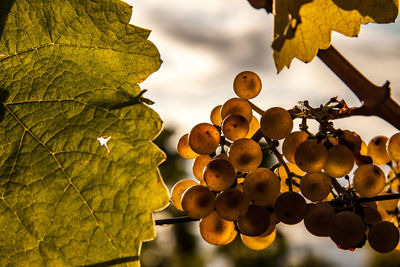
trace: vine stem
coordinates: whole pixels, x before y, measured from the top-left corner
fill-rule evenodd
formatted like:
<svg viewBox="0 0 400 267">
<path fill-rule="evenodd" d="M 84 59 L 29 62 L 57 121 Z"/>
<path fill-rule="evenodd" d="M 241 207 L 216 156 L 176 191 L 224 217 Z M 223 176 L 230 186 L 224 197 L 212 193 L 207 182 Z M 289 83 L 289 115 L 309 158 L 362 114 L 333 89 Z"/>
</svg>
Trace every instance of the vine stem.
<svg viewBox="0 0 400 267">
<path fill-rule="evenodd" d="M 391 194 L 389 195 L 382 195 L 371 197 L 367 197 L 353 198 L 352 200 L 355 202 L 361 203 L 379 201 L 389 200 L 396 199 L 400 199 L 400 194 Z M 172 218 L 155 220 L 155 224 L 158 225 L 172 224 L 188 222 L 197 221 L 200 219 L 194 219 L 187 216 L 183 216 L 181 217 L 176 217 Z M 339 202 L 334 200 L 332 201 L 328 201 L 325 203 L 332 203 Z M 268 212 L 273 212 L 273 208 L 268 208 Z"/>
<path fill-rule="evenodd" d="M 362 105 L 354 115 L 372 116 L 373 115 L 380 117 L 400 130 L 400 121 L 398 118 L 400 114 L 400 106 L 392 99 L 388 80 L 383 86 L 376 86 L 364 76 L 343 56 L 332 46 L 327 49 L 320 49 L 317 54 L 318 57 L 343 81 L 358 98 L 361 101 Z"/>
</svg>

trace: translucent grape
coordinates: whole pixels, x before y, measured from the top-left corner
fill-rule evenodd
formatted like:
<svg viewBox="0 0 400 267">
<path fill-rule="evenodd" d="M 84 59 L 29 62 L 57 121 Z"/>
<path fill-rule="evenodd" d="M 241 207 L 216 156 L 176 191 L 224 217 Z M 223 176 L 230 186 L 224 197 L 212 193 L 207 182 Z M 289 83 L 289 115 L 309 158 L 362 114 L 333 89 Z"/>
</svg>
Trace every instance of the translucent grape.
<svg viewBox="0 0 400 267">
<path fill-rule="evenodd" d="M 348 130 L 344 130 L 340 133 L 342 134 L 338 136 L 339 142 L 339 144 L 345 145 L 346 146 L 351 150 L 354 155 L 356 155 L 360 154 L 362 142 L 362 140 L 358 134 L 354 132 Z"/>
<path fill-rule="evenodd" d="M 361 196 L 366 197 L 372 197 L 378 195 L 383 189 L 385 185 L 386 179 L 384 174 L 382 170 L 378 166 L 370 164 L 366 164 L 358 167 L 354 173 L 353 184 L 355 189 Z"/>
<path fill-rule="evenodd" d="M 350 149 L 343 145 L 338 145 L 331 147 L 328 151 L 328 157 L 324 167 L 326 174 L 332 177 L 338 178 L 343 177 L 349 173 L 352 169 L 354 165 L 354 156 Z"/>
<path fill-rule="evenodd" d="M 390 139 L 388 145 L 388 152 L 392 160 L 395 161 L 400 162 L 400 133 L 395 133 Z"/>
<path fill-rule="evenodd" d="M 382 221 L 372 226 L 368 234 L 368 241 L 371 247 L 375 250 L 381 253 L 386 253 L 394 250 L 399 242 L 399 234 L 398 230 L 394 224 L 386 221 Z"/>
<path fill-rule="evenodd" d="M 218 130 L 212 125 L 208 123 L 200 123 L 193 127 L 189 134 L 188 140 L 189 144 L 193 151 L 199 154 L 204 155 L 214 153 L 220 142 L 220 134 Z"/>
<path fill-rule="evenodd" d="M 221 109 L 222 105 L 217 105 L 219 106 L 214 107 L 211 112 L 210 117 L 210 121 L 214 124 L 212 125 L 221 126 L 222 120 L 221 113 Z"/>
<path fill-rule="evenodd" d="M 363 208 L 362 206 L 362 211 L 361 216 L 365 224 L 369 225 L 373 225 L 376 223 L 377 223 L 383 219 L 377 209 L 369 206 L 364 206 Z"/>
<path fill-rule="evenodd" d="M 253 205 L 249 205 L 248 210 L 245 216 L 240 219 L 237 223 L 239 229 L 242 234 L 249 236 L 255 236 L 263 234 L 268 228 L 270 222 L 270 218 L 268 213 L 265 208 L 259 206 Z"/>
<path fill-rule="evenodd" d="M 216 210 L 220 217 L 225 220 L 232 221 L 237 221 L 243 217 L 247 213 L 248 207 L 250 203 L 247 195 L 238 189 L 228 189 L 223 191 L 217 196 L 216 201 Z"/>
<path fill-rule="evenodd" d="M 204 169 L 203 176 L 204 181 L 211 190 L 218 191 L 222 191 L 228 189 L 234 182 L 236 178 L 235 175 L 235 170 L 232 164 L 227 160 L 219 158 L 220 159 L 214 159 L 209 162 Z"/>
<path fill-rule="evenodd" d="M 183 158 L 187 159 L 191 159 L 197 157 L 199 154 L 193 151 L 189 145 L 189 143 L 188 138 L 189 134 L 184 134 L 179 140 L 177 144 L 177 151 L 179 155 Z"/>
<path fill-rule="evenodd" d="M 183 194 L 181 200 L 182 207 L 184 211 L 188 216 L 192 218 L 197 219 L 203 218 L 207 216 L 214 210 L 215 206 L 215 197 L 213 193 L 207 187 L 200 185 L 195 185 L 188 188 Z"/>
<path fill-rule="evenodd" d="M 203 239 L 207 242 L 214 245 L 225 245 L 229 242 L 233 241 L 234 238 L 237 234 L 234 223 L 223 219 L 218 215 L 216 211 L 214 211 L 206 217 L 201 219 L 199 225 L 200 233 Z"/>
<path fill-rule="evenodd" d="M 255 97 L 260 93 L 262 85 L 261 80 L 257 74 L 251 71 L 243 71 L 236 76 L 234 80 L 233 87 L 236 94 L 240 97 L 244 99 L 251 99 Z"/>
<path fill-rule="evenodd" d="M 241 234 L 241 239 L 244 245 L 249 248 L 253 250 L 262 250 L 268 248 L 274 241 L 276 237 L 276 230 L 274 230 L 270 235 L 262 236 L 248 236 Z"/>
<path fill-rule="evenodd" d="M 285 192 L 289 191 L 288 182 L 287 180 L 288 176 L 286 171 L 283 165 L 282 165 L 275 169 L 275 171 L 276 175 L 280 177 L 281 182 L 280 186 L 281 188 L 281 192 Z M 299 176 L 303 176 L 305 172 L 299 168 L 298 167 L 298 166 L 289 162 L 286 162 L 287 168 L 288 166 L 289 171 Z M 298 184 L 299 186 L 300 182 L 300 178 L 296 177 L 292 177 L 292 181 Z M 300 188 L 296 186 L 292 186 L 292 190 L 296 192 L 300 192 Z"/>
<path fill-rule="evenodd" d="M 300 179 L 300 190 L 304 197 L 314 202 L 321 201 L 329 195 L 332 185 L 329 177 L 325 173 L 319 172 L 313 173 L 308 173 Z"/>
<path fill-rule="evenodd" d="M 205 167 L 212 159 L 212 157 L 208 155 L 198 155 L 200 156 L 196 157 L 193 163 L 192 167 L 192 171 L 195 177 L 196 178 L 200 181 L 204 181 L 203 178 L 203 172 Z"/>
<path fill-rule="evenodd" d="M 253 114 L 252 119 L 249 125 L 249 129 L 248 133 L 245 138 L 249 138 L 253 137 L 254 134 L 260 129 L 260 125 L 258 120 Z"/>
<path fill-rule="evenodd" d="M 291 133 L 284 139 L 282 147 L 282 151 L 285 157 L 289 162 L 294 163 L 295 163 L 295 157 L 294 159 L 295 151 L 296 149 L 299 144 L 307 140 L 308 136 L 304 131 L 295 131 Z"/>
<path fill-rule="evenodd" d="M 380 165 L 388 163 L 391 159 L 387 151 L 387 147 L 386 146 L 388 139 L 387 137 L 383 136 L 377 136 L 372 139 L 368 144 L 367 151 L 367 155 L 371 157 L 373 161 L 373 163 Z"/>
<path fill-rule="evenodd" d="M 330 204 L 322 202 L 320 203 L 314 204 L 310 206 L 304 219 L 304 223 L 307 230 L 314 235 L 323 237 L 325 236 L 329 236 L 330 232 L 330 228 L 329 227 L 333 217 L 335 214 L 334 208 Z"/>
<path fill-rule="evenodd" d="M 360 216 L 359 216 L 352 212 L 348 211 L 342 211 L 333 216 L 330 226 L 330 238 L 337 244 L 342 248 L 345 249 L 353 248 L 363 240 L 365 233 L 365 226 Z"/>
<path fill-rule="evenodd" d="M 262 133 L 269 138 L 273 139 L 278 140 L 282 139 L 289 135 L 293 128 L 293 121 L 289 112 L 283 108 L 277 107 L 273 107 L 264 112 L 261 118 L 260 123 Z"/>
<path fill-rule="evenodd" d="M 249 124 L 247 120 L 247 119 L 240 115 L 236 114 L 232 114 L 230 115 L 229 115 L 223 120 L 221 128 L 223 133 L 226 138 L 232 141 L 234 141 L 238 139 L 243 138 L 248 134 L 249 128 Z"/>
<path fill-rule="evenodd" d="M 280 181 L 278 177 L 274 173 L 268 169 L 264 168 L 259 168 L 250 172 L 249 172 L 245 178 L 243 185 L 243 191 L 248 195 L 250 200 L 256 205 L 263 206 L 272 206 L 276 198 L 280 192 Z"/>
<path fill-rule="evenodd" d="M 246 118 L 249 122 L 251 122 L 252 116 L 252 109 L 250 105 L 246 100 L 239 98 L 231 98 L 224 103 L 221 108 L 221 118 L 224 119 L 229 115 L 233 114 L 237 114 L 241 115 Z"/>
<path fill-rule="evenodd" d="M 181 203 L 181 197 L 185 190 L 192 186 L 197 185 L 197 184 L 194 180 L 188 179 L 182 179 L 175 184 L 171 190 L 171 201 L 172 203 L 178 210 L 183 211 L 183 209 Z"/>
<path fill-rule="evenodd" d="M 305 199 L 299 194 L 293 191 L 289 191 L 279 195 L 275 202 L 274 207 L 274 211 L 276 215 L 279 220 L 286 224 L 296 224 L 300 222 L 305 217 L 307 210 L 307 205 Z"/>
<path fill-rule="evenodd" d="M 228 154 L 229 159 L 233 165 L 236 170 L 244 172 L 248 172 L 255 169 L 259 166 L 262 161 L 262 153 L 260 145 L 252 139 L 243 138 L 237 140 L 232 143 L 229 149 Z"/>
<path fill-rule="evenodd" d="M 295 161 L 299 168 L 306 172 L 317 172 L 321 171 L 325 164 L 328 158 L 328 151 L 322 143 L 318 143 L 317 140 L 307 140 L 299 144 L 295 152 Z"/>
</svg>

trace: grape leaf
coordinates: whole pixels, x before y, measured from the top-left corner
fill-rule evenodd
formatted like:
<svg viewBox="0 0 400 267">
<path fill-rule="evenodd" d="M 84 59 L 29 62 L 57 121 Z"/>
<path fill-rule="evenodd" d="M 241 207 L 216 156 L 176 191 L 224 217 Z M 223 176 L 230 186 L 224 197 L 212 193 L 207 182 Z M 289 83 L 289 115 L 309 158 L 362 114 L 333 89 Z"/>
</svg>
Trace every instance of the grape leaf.
<svg viewBox="0 0 400 267">
<path fill-rule="evenodd" d="M 159 115 L 143 103 L 139 84 L 160 67 L 161 62 L 157 48 L 148 39 L 149 31 L 128 24 L 131 16 L 131 7 L 120 0 L 1 0 L 0 5 L 1 37 L 0 46 L 0 266 L 77 266 L 106 262 L 138 266 L 141 241 L 154 238 L 154 223 L 151 212 L 165 206 L 168 202 L 168 194 L 156 167 L 165 159 L 164 153 L 151 142 L 161 130 L 162 124 Z"/>
<path fill-rule="evenodd" d="M 310 62 L 315 56 L 319 49 L 326 49 L 330 46 L 331 38 L 331 32 L 336 31 L 350 37 L 357 36 L 360 30 L 360 25 L 372 22 L 377 23 L 389 23 L 394 21 L 398 14 L 398 0 L 286 0 L 278 1 L 274 1 L 274 39 L 272 45 L 275 63 L 278 73 L 286 66 L 290 67 L 291 60 L 295 57 L 304 62 Z"/>
</svg>

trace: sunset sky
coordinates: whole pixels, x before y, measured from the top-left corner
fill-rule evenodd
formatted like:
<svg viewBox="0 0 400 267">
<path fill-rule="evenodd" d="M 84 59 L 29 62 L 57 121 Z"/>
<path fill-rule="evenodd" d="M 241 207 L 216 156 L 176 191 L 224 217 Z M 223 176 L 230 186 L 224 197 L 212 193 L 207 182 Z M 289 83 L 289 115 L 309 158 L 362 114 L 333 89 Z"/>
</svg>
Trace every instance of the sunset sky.
<svg viewBox="0 0 400 267">
<path fill-rule="evenodd" d="M 149 90 L 146 96 L 156 102 L 152 107 L 158 112 L 166 125 L 177 128 L 176 140 L 198 122 L 209 122 L 209 115 L 212 108 L 235 96 L 232 87 L 233 80 L 236 74 L 244 70 L 252 70 L 259 74 L 263 83 L 263 90 L 253 102 L 263 109 L 275 106 L 290 108 L 296 105 L 298 101 L 307 100 L 314 106 L 324 103 L 334 96 L 345 99 L 349 106 L 359 106 L 359 102 L 349 89 L 316 57 L 311 63 L 305 64 L 295 59 L 289 69 L 284 69 L 280 74 L 276 73 L 270 46 L 273 32 L 273 16 L 262 10 L 255 10 L 244 0 L 206 0 L 198 1 L 176 0 L 165 1 L 159 0 L 127 0 L 133 7 L 132 24 L 153 30 L 149 38 L 159 49 L 163 63 L 159 71 L 151 75 L 140 87 Z M 372 24 L 363 26 L 358 38 L 348 38 L 334 32 L 331 43 L 367 77 L 375 84 L 382 85 L 388 79 L 391 83 L 392 95 L 395 100 L 400 101 L 400 24 L 397 19 L 396 23 L 380 25 Z M 338 250 L 329 239 L 311 237 L 302 224 L 284 227 L 291 242 L 293 253 L 297 253 L 305 244 L 321 256 L 345 267 L 350 259 L 353 266 L 364 266 L 368 259 L 365 249 L 354 252 Z M 376 135 L 390 136 L 398 131 L 381 119 L 369 117 L 355 117 L 334 122 L 336 127 L 355 131 L 367 142 Z"/>
</svg>

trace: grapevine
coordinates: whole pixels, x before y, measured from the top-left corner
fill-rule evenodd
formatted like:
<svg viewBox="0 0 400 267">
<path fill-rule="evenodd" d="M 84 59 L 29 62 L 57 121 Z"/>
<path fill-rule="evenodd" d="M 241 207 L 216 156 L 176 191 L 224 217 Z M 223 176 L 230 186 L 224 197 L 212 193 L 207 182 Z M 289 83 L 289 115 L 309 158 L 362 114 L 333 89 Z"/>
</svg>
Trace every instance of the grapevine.
<svg viewBox="0 0 400 267">
<path fill-rule="evenodd" d="M 237 96 L 214 108 L 210 114 L 210 123 L 198 123 L 189 133 L 182 136 L 178 143 L 178 153 L 184 158 L 193 159 L 193 175 L 197 181 L 185 179 L 175 185 L 171 193 L 171 201 L 176 208 L 185 212 L 188 216 L 155 221 L 158 225 L 199 220 L 200 234 L 206 242 L 215 245 L 229 244 L 239 234 L 245 246 L 255 250 L 265 249 L 271 245 L 275 237 L 275 228 L 278 223 L 296 224 L 304 220 L 305 227 L 312 235 L 327 236 L 341 249 L 352 250 L 362 247 L 368 242 L 375 251 L 385 253 L 399 248 L 399 222 L 400 174 L 399 170 L 400 132 L 390 137 L 378 136 L 366 144 L 357 133 L 350 130 L 335 128 L 333 120 L 354 114 L 359 108 L 348 107 L 345 101 L 334 97 L 319 107 L 312 107 L 306 100 L 288 110 L 278 107 L 271 107 L 264 110 L 253 104 L 250 100 L 258 95 L 261 89 L 261 80 L 254 72 L 246 71 L 238 74 L 234 80 L 233 87 Z M 262 162 L 267 153 L 274 155 L 277 163 L 270 167 Z M 311 119 L 319 124 L 319 130 L 312 133 L 307 125 Z M 296 121 L 300 122 L 298 131 L 293 129 Z M 390 166 L 389 171 L 385 175 L 383 165 Z"/>
</svg>

